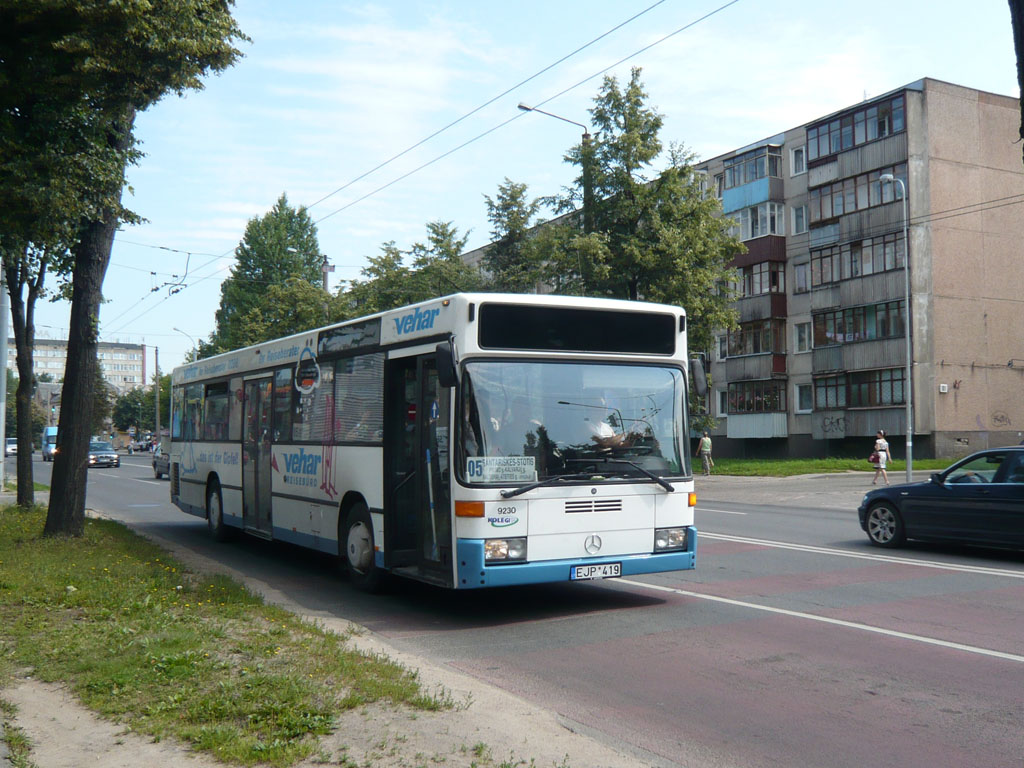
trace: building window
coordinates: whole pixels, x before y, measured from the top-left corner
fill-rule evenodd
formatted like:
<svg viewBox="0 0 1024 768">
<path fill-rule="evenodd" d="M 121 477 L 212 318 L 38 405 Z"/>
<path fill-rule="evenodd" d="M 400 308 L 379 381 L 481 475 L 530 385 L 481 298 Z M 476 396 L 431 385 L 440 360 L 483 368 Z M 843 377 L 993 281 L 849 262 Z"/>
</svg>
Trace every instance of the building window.
<svg viewBox="0 0 1024 768">
<path fill-rule="evenodd" d="M 795 235 L 806 233 L 808 228 L 808 210 L 806 205 L 792 206 L 792 233 Z"/>
<path fill-rule="evenodd" d="M 892 174 L 907 184 L 907 163 L 872 171 L 809 190 L 809 223 L 814 223 L 884 204 L 892 202 L 895 198 L 894 184 L 881 184 L 880 177 L 884 174 Z"/>
<path fill-rule="evenodd" d="M 806 172 L 806 146 L 801 146 L 790 150 L 791 166 L 791 176 L 796 176 Z"/>
<path fill-rule="evenodd" d="M 817 314 L 813 317 L 813 343 L 815 347 L 829 346 L 852 342 L 899 337 L 904 334 L 905 300 L 899 300 L 880 304 L 856 307 Z"/>
<path fill-rule="evenodd" d="M 724 189 L 728 190 L 767 177 L 781 178 L 781 148 L 777 146 L 765 146 L 732 158 L 724 162 Z"/>
<path fill-rule="evenodd" d="M 806 262 L 794 265 L 794 293 L 796 294 L 808 292 L 810 287 L 809 280 L 809 263 Z"/>
<path fill-rule="evenodd" d="M 742 280 L 742 296 L 755 296 L 770 293 L 785 293 L 785 264 L 778 262 L 761 262 L 741 270 Z"/>
<path fill-rule="evenodd" d="M 854 278 L 903 268 L 905 260 L 905 250 L 902 234 L 895 233 L 817 250 L 811 252 L 811 283 L 812 287 L 834 283 L 844 279 Z"/>
<path fill-rule="evenodd" d="M 780 203 L 766 202 L 758 205 L 743 209 L 730 214 L 735 219 L 735 223 L 730 232 L 743 241 L 768 235 L 785 235 L 784 218 L 784 205 Z"/>
<path fill-rule="evenodd" d="M 717 394 L 716 402 L 717 404 L 717 408 L 716 417 L 720 418 L 724 418 L 728 416 L 728 390 L 724 389 L 716 390 Z"/>
<path fill-rule="evenodd" d="M 738 330 L 729 333 L 729 345 L 728 352 L 730 357 L 745 355 L 774 353 L 779 354 L 785 354 L 785 320 L 760 320 L 741 324 Z"/>
<path fill-rule="evenodd" d="M 759 380 L 757 381 L 743 381 L 730 383 L 728 391 L 728 414 L 764 413 L 786 412 L 785 384 L 781 381 L 771 380 Z"/>
<path fill-rule="evenodd" d="M 811 384 L 797 384 L 795 388 L 796 396 L 796 402 L 795 413 L 810 413 L 813 409 L 813 388 Z"/>
<path fill-rule="evenodd" d="M 728 335 L 722 335 L 717 337 L 717 358 L 718 362 L 726 360 L 728 356 Z"/>
<path fill-rule="evenodd" d="M 833 408 L 860 407 L 883 407 L 904 404 L 904 370 L 900 368 L 857 372 L 818 379 L 814 382 L 815 390 L 815 409 L 820 410 Z"/>
<path fill-rule="evenodd" d="M 905 130 L 905 110 L 904 97 L 901 95 L 857 110 L 847 115 L 809 127 L 807 131 L 807 160 L 813 160 L 843 151 Z"/>
<path fill-rule="evenodd" d="M 801 322 L 795 324 L 795 352 L 799 353 L 811 351 L 811 322 Z"/>
<path fill-rule="evenodd" d="M 714 189 L 715 197 L 721 200 L 724 189 L 724 173 L 722 174 L 716 174 L 714 177 Z"/>
</svg>

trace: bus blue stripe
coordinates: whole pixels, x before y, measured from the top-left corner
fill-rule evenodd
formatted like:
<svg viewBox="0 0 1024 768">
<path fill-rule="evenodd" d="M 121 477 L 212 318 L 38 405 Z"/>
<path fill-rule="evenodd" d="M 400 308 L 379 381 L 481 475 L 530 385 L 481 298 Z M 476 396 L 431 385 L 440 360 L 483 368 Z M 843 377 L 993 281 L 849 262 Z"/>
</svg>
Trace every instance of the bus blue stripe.
<svg viewBox="0 0 1024 768">
<path fill-rule="evenodd" d="M 458 581 L 455 588 L 464 589 L 519 585 L 568 581 L 572 566 L 619 562 L 623 576 L 678 570 L 689 570 L 695 568 L 697 530 L 693 527 L 688 527 L 688 550 L 668 553 L 582 558 L 519 564 L 484 565 L 484 541 L 476 539 L 459 539 L 457 543 L 458 566 Z"/>
</svg>

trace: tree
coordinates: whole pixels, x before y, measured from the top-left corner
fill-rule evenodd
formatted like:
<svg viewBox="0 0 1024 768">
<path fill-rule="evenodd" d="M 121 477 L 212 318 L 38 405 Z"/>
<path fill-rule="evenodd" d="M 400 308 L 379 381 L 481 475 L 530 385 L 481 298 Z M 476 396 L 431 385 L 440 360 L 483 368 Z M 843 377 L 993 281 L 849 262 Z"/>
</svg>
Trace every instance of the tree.
<svg viewBox="0 0 1024 768">
<path fill-rule="evenodd" d="M 353 280 L 341 296 L 351 316 L 358 316 L 383 311 L 455 292 L 479 290 L 484 287 L 484 282 L 476 268 L 466 265 L 461 257 L 468 235 L 460 236 L 452 223 L 439 221 L 427 224 L 427 243 L 415 243 L 408 252 L 402 252 L 392 240 L 382 245 L 380 255 L 368 258 L 369 265 L 360 271 L 365 280 Z M 411 265 L 404 264 L 407 257 L 411 257 Z"/>
<path fill-rule="evenodd" d="M 90 435 L 100 435 L 105 433 L 111 416 L 112 410 L 116 396 L 116 392 L 110 384 L 105 380 L 98 365 L 96 369 L 96 379 L 93 387 L 90 429 Z"/>
<path fill-rule="evenodd" d="M 117 397 L 112 407 L 111 420 L 116 429 L 123 431 L 136 427 L 143 431 L 152 431 L 155 427 L 155 396 L 152 387 L 145 389 L 138 387 Z M 160 375 L 160 423 L 164 428 L 170 423 L 170 407 L 171 381 L 170 374 Z"/>
<path fill-rule="evenodd" d="M 736 323 L 728 286 L 737 278 L 729 263 L 743 251 L 743 245 L 728 232 L 732 222 L 722 216 L 720 204 L 714 197 L 706 195 L 691 164 L 692 156 L 674 144 L 667 153 L 668 167 L 656 172 L 651 166 L 662 155 L 661 116 L 645 104 L 647 96 L 640 79 L 641 69 L 633 68 L 629 84 L 622 89 L 615 77 L 606 77 L 590 114 L 598 136 L 587 146 L 579 145 L 568 152 L 565 160 L 582 167 L 574 189 L 560 201 L 560 210 L 569 211 L 583 197 L 582 182 L 585 170 L 589 171 L 594 190 L 591 215 L 594 233 L 553 238 L 549 262 L 559 274 L 577 273 L 587 295 L 662 302 L 685 307 L 690 318 L 689 333 L 691 350 L 710 349 L 714 328 L 730 328 Z"/>
<path fill-rule="evenodd" d="M 234 342 L 241 347 L 330 324 L 345 317 L 344 306 L 339 298 L 324 291 L 319 282 L 315 285 L 302 278 L 288 278 L 282 283 L 272 284 L 264 293 L 261 305 L 252 307 L 243 315 L 233 319 Z"/>
<path fill-rule="evenodd" d="M 230 0 L 168 0 L 158 4 L 99 0 L 16 0 L 0 8 L 0 59 L 3 63 L 2 127 L 18 126 L 17 140 L 3 143 L 2 170 L 14 170 L 15 203 L 24 204 L 22 220 L 30 223 L 2 245 L 5 271 L 11 265 L 7 259 L 31 246 L 52 253 L 67 251 L 71 307 L 57 458 L 54 465 L 45 535 L 79 535 L 83 534 L 87 455 L 96 378 L 99 304 L 114 235 L 119 224 L 137 219 L 120 204 L 127 165 L 138 160 L 133 134 L 135 116 L 168 93 L 202 88 L 201 76 L 228 68 L 240 54 L 232 42 L 244 39 L 230 14 Z M 48 232 L 41 224 L 47 214 L 54 214 L 58 232 Z M 52 182 L 39 193 L 32 191 L 32 183 L 42 178 Z M 84 148 L 76 164 L 65 161 L 68 152 Z M 41 169 L 33 164 L 42 157 Z M 57 198 L 65 204 L 47 203 Z"/>
<path fill-rule="evenodd" d="M 137 387 L 117 397 L 113 405 L 111 417 L 114 428 L 125 432 L 134 427 L 148 428 L 144 419 L 146 413 L 145 404 L 145 392 L 141 387 Z M 152 409 L 149 409 L 149 423 L 152 424 Z"/>
<path fill-rule="evenodd" d="M 1016 55 L 1016 69 L 1019 91 L 1019 108 L 1021 115 L 1021 121 L 1019 129 L 1019 137 L 1024 140 L 1024 2 L 1020 0 L 1008 0 L 1011 14 L 1011 24 Z"/>
<path fill-rule="evenodd" d="M 534 291 L 542 276 L 542 260 L 531 236 L 533 221 L 541 207 L 541 200 L 527 201 L 527 185 L 513 182 L 507 178 L 499 187 L 496 199 L 485 196 L 488 218 L 492 226 L 491 235 L 492 241 L 488 246 L 482 258 L 483 265 L 489 276 L 492 290 L 525 294 Z"/>
<path fill-rule="evenodd" d="M 322 260 L 315 226 L 305 207 L 293 208 L 283 193 L 271 210 L 265 216 L 250 218 L 242 240 L 235 251 L 236 262 L 229 277 L 222 283 L 220 305 L 216 313 L 216 328 L 209 341 L 200 344 L 199 358 L 240 348 L 252 343 L 284 335 L 275 323 L 280 317 L 268 297 L 269 290 L 290 280 L 299 280 L 318 286 L 322 280 L 321 266 Z M 253 333 L 252 323 L 260 324 L 263 330 Z M 323 324 L 323 312 L 314 326 Z"/>
</svg>

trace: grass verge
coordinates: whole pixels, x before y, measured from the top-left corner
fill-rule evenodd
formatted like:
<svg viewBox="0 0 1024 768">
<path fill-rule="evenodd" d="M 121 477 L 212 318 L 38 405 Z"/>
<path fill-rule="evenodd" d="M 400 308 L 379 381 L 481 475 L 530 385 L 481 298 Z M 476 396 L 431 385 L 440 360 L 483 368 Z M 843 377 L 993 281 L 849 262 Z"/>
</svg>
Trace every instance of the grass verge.
<svg viewBox="0 0 1024 768">
<path fill-rule="evenodd" d="M 231 764 L 288 766 L 316 752 L 319 736 L 331 732 L 335 713 L 380 700 L 423 710 L 438 710 L 453 706 L 445 692 L 425 693 L 414 672 L 383 657 L 352 649 L 348 637 L 325 631 L 277 607 L 268 605 L 232 579 L 189 572 L 161 549 L 113 521 L 87 520 L 83 539 L 42 538 L 45 509 L 23 510 L 13 506 L 0 509 L 0 688 L 18 671 L 27 669 L 40 680 L 65 682 L 87 707 L 154 739 L 174 737 Z"/>
<path fill-rule="evenodd" d="M 714 473 L 724 475 L 747 476 L 770 476 L 783 477 L 806 474 L 834 473 L 852 471 L 874 472 L 874 468 L 865 459 L 846 458 L 794 459 L 740 459 L 738 458 L 714 458 L 715 464 Z M 950 466 L 954 460 L 948 459 L 915 459 L 913 463 L 914 470 L 938 471 Z M 887 468 L 891 481 L 897 480 L 905 473 L 906 465 L 904 461 L 893 461 L 888 464 Z M 700 471 L 700 460 L 695 456 L 693 464 L 695 473 Z"/>
</svg>

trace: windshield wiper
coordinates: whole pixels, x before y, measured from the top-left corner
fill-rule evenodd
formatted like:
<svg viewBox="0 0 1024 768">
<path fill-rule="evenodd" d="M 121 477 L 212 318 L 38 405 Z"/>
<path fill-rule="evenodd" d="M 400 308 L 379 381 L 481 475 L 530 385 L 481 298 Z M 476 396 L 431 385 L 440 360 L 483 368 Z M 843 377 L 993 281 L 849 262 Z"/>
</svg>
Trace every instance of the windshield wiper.
<svg viewBox="0 0 1024 768">
<path fill-rule="evenodd" d="M 509 490 L 504 490 L 500 491 L 500 495 L 504 498 L 508 498 L 516 496 L 542 486 L 551 485 L 564 480 L 587 480 L 593 478 L 593 473 L 579 473 L 581 474 L 558 475 L 534 482 Z"/>
<path fill-rule="evenodd" d="M 591 462 L 595 462 L 626 464 L 634 468 L 647 477 L 655 482 L 662 487 L 668 492 L 674 492 L 675 488 L 669 483 L 662 478 L 636 463 L 623 458 L 596 457 L 585 459 L 571 459 L 572 461 Z"/>
</svg>

